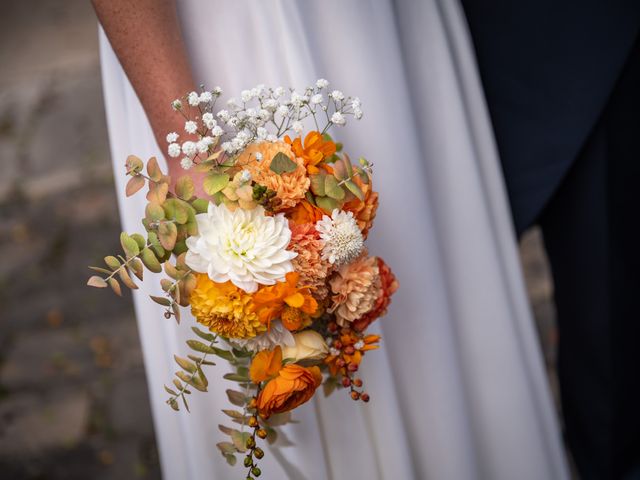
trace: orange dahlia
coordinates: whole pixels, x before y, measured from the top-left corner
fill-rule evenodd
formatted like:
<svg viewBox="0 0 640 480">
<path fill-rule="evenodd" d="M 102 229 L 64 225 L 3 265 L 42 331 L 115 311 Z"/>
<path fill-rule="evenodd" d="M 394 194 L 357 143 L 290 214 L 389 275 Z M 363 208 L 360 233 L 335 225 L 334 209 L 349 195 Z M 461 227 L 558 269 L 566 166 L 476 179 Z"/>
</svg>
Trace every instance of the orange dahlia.
<svg viewBox="0 0 640 480">
<path fill-rule="evenodd" d="M 300 157 L 304 160 L 304 164 L 309 174 L 316 174 L 320 172 L 318 164 L 336 152 L 336 146 L 333 141 L 325 139 L 319 131 L 311 131 L 306 136 L 303 142 L 300 136 L 292 140 L 289 136 L 285 136 L 284 141 L 290 145 L 296 157 Z M 324 165 L 326 171 L 331 171 L 331 167 Z"/>
<path fill-rule="evenodd" d="M 252 297 L 229 281 L 222 283 L 213 282 L 206 274 L 196 274 L 196 285 L 190 296 L 191 311 L 198 322 L 224 337 L 229 338 L 251 338 L 266 331 L 267 327 L 260 320 L 254 309 Z"/>
<path fill-rule="evenodd" d="M 317 366 L 306 368 L 296 364 L 290 364 L 283 367 L 275 377 L 269 381 L 260 392 L 257 398 L 256 404 L 258 411 L 263 418 L 267 418 L 276 413 L 281 413 L 289 411 L 297 407 L 311 399 L 317 389 L 322 382 L 322 374 Z"/>
<path fill-rule="evenodd" d="M 276 192 L 277 197 L 281 202 L 282 209 L 294 207 L 299 201 L 303 199 L 310 185 L 310 181 L 306 174 L 303 159 L 297 157 L 287 143 L 280 141 L 276 142 L 264 142 L 251 144 L 243 151 L 237 160 L 237 164 L 250 172 L 252 178 L 255 182 Z M 297 164 L 297 168 L 291 172 L 279 174 L 270 169 L 272 160 L 278 153 L 282 153 Z"/>
<path fill-rule="evenodd" d="M 352 324 L 353 328 L 358 331 L 363 331 L 376 319 L 386 314 L 388 306 L 391 302 L 391 297 L 399 287 L 398 281 L 393 273 L 386 263 L 382 259 L 378 257 L 377 262 L 379 270 L 381 288 L 379 295 L 372 310 L 359 319 L 355 320 Z"/>
<path fill-rule="evenodd" d="M 300 275 L 296 272 L 288 272 L 285 282 L 279 282 L 274 285 L 261 287 L 253 296 L 253 307 L 263 325 L 269 325 L 272 320 L 279 316 L 284 326 L 289 330 L 295 331 L 310 323 L 310 315 L 315 314 L 318 308 L 317 302 L 309 292 L 310 286 L 297 287 Z"/>
</svg>

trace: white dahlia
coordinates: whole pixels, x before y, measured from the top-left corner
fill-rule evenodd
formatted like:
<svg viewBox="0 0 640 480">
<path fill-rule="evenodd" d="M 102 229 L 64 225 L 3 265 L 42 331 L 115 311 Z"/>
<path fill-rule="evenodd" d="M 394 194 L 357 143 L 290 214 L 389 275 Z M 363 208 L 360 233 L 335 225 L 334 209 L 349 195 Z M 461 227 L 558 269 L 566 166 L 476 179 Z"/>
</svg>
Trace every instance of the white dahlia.
<svg viewBox="0 0 640 480">
<path fill-rule="evenodd" d="M 334 209 L 331 216 L 324 215 L 322 219 L 317 222 L 315 228 L 320 233 L 320 237 L 324 244 L 322 252 L 322 258 L 337 266 L 346 264 L 356 259 L 364 249 L 364 239 L 361 231 L 352 213 Z"/>
<path fill-rule="evenodd" d="M 278 346 L 283 348 L 294 347 L 296 343 L 294 336 L 287 328 L 285 328 L 280 320 L 273 320 L 270 324 L 269 330 L 252 338 L 242 339 L 235 338 L 229 339 L 232 344 L 241 348 L 245 348 L 249 351 L 254 352 L 265 350 L 271 350 Z"/>
<path fill-rule="evenodd" d="M 196 215 L 199 234 L 186 239 L 188 250 L 185 263 L 194 271 L 207 274 L 212 281 L 220 283 L 230 281 L 238 287 L 249 293 L 256 292 L 259 284 L 272 285 L 279 281 L 285 281 L 285 274 L 294 270 L 291 261 L 297 254 L 286 249 L 292 236 L 285 215 L 266 216 L 263 208 L 259 206 L 251 210 L 236 209 L 233 213 L 224 204 L 217 206 L 210 202 L 207 213 Z"/>
</svg>

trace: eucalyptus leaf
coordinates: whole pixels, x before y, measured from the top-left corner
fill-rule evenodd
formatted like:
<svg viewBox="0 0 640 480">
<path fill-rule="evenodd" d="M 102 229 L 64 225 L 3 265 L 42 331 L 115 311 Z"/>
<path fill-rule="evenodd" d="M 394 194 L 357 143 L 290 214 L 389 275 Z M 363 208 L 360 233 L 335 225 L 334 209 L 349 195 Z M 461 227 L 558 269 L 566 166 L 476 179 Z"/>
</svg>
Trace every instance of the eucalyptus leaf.
<svg viewBox="0 0 640 480">
<path fill-rule="evenodd" d="M 205 332 L 196 327 L 191 327 L 192 331 L 201 338 L 210 342 L 212 342 L 215 340 L 215 336 L 213 334 Z"/>
<path fill-rule="evenodd" d="M 212 354 L 216 354 L 216 349 L 197 340 L 187 340 L 187 345 L 192 349 L 199 352 L 203 353 Z"/>
<path fill-rule="evenodd" d="M 222 190 L 228 185 L 229 181 L 229 175 L 225 173 L 217 173 L 213 172 L 206 176 L 203 182 L 203 188 L 205 192 L 209 195 L 213 195 Z"/>
<path fill-rule="evenodd" d="M 145 186 L 145 182 L 146 182 L 145 178 L 139 175 L 135 175 L 129 179 L 126 185 L 125 189 L 125 193 L 127 197 L 132 196 Z"/>
<path fill-rule="evenodd" d="M 171 305 L 171 301 L 167 298 L 166 297 L 156 296 L 150 295 L 150 298 L 156 303 L 163 306 L 168 307 Z"/>
<path fill-rule="evenodd" d="M 158 227 L 158 237 L 161 244 L 163 248 L 171 252 L 175 246 L 177 238 L 177 226 L 172 222 L 166 221 L 161 223 Z"/>
<path fill-rule="evenodd" d="M 112 256 L 106 256 L 104 259 L 105 264 L 113 271 L 117 270 L 121 265 L 121 263 L 116 257 Z"/>
<path fill-rule="evenodd" d="M 141 253 L 140 257 L 145 266 L 151 271 L 155 273 L 158 273 L 162 271 L 161 265 L 151 248 L 145 248 Z"/>
<path fill-rule="evenodd" d="M 128 258 L 133 257 L 139 254 L 140 250 L 137 242 L 126 233 L 122 231 L 120 238 L 121 245 L 123 250 Z"/>
<path fill-rule="evenodd" d="M 338 201 L 344 199 L 345 195 L 345 192 L 339 184 L 335 177 L 330 175 L 326 175 L 324 184 L 325 190 L 327 196 Z"/>
<path fill-rule="evenodd" d="M 129 155 L 126 160 L 125 165 L 126 165 L 127 173 L 139 173 L 143 168 L 143 161 L 138 157 L 134 155 Z"/>
<path fill-rule="evenodd" d="M 344 182 L 345 187 L 352 193 L 361 201 L 365 201 L 365 197 L 363 192 L 357 184 L 350 180 L 348 180 Z"/>
<path fill-rule="evenodd" d="M 161 180 L 163 176 L 162 172 L 159 167 L 156 157 L 151 157 L 147 163 L 147 172 L 149 176 L 153 181 L 157 182 Z"/>
<path fill-rule="evenodd" d="M 188 200 L 192 198 L 195 193 L 195 188 L 193 180 L 190 176 L 184 175 L 177 180 L 175 188 L 176 193 L 178 197 L 184 200 Z"/>
<path fill-rule="evenodd" d="M 194 374 L 197 370 L 197 368 L 195 363 L 187 359 L 174 355 L 174 358 L 177 364 L 182 368 L 188 372 Z"/>
<path fill-rule="evenodd" d="M 87 285 L 90 286 L 98 288 L 104 288 L 108 286 L 108 283 L 101 277 L 96 275 L 91 277 L 87 280 Z"/>
<path fill-rule="evenodd" d="M 285 173 L 290 173 L 294 171 L 298 168 L 298 164 L 292 160 L 285 154 L 279 151 L 273 158 L 270 164 L 270 170 L 277 174 L 281 175 Z"/>
<path fill-rule="evenodd" d="M 326 196 L 325 187 L 325 180 L 326 174 L 318 174 L 316 175 L 312 175 L 308 178 L 310 178 L 310 186 L 311 190 L 315 195 L 322 196 Z"/>
<path fill-rule="evenodd" d="M 317 197 L 316 202 L 317 206 L 323 210 L 327 214 L 331 215 L 334 209 L 340 208 L 340 204 L 335 200 L 331 198 L 327 197 Z"/>
<path fill-rule="evenodd" d="M 199 198 L 196 199 L 190 203 L 198 214 L 207 212 L 209 204 L 209 201 L 205 199 Z"/>
</svg>

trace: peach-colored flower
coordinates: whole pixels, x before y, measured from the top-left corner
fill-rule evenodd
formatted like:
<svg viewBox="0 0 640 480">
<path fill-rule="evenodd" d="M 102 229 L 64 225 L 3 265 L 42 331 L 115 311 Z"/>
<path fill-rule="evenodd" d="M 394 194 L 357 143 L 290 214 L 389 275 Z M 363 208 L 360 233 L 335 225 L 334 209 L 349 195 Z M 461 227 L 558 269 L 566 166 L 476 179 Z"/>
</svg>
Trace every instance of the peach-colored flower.
<svg viewBox="0 0 640 480">
<path fill-rule="evenodd" d="M 290 146 L 284 142 L 262 142 L 249 145 L 241 154 L 236 163 L 250 172 L 252 178 L 255 182 L 276 192 L 277 198 L 281 201 L 280 208 L 285 209 L 293 207 L 302 199 L 309 188 L 310 181 L 306 174 L 303 160 L 295 156 Z M 298 165 L 293 172 L 279 174 L 272 171 L 270 167 L 272 160 L 279 153 L 283 153 Z M 257 160 L 256 153 L 262 154 L 261 160 Z"/>
<path fill-rule="evenodd" d="M 306 368 L 296 364 L 288 364 L 279 371 L 278 375 L 269 381 L 261 391 L 257 398 L 256 404 L 258 411 L 263 418 L 267 418 L 276 413 L 282 413 L 293 409 L 306 402 L 311 399 L 319 385 L 322 383 L 322 374 L 317 366 Z"/>
<path fill-rule="evenodd" d="M 323 298 L 327 296 L 328 292 L 326 284 L 326 279 L 332 266 L 328 261 L 322 260 L 322 253 L 323 243 L 313 224 L 296 224 L 290 221 L 290 228 L 292 233 L 291 242 L 288 249 L 299 254 L 292 261 L 294 270 L 300 274 L 300 284 L 311 287 L 314 297 L 319 298 Z"/>
<path fill-rule="evenodd" d="M 351 326 L 358 331 L 363 331 L 376 319 L 386 314 L 388 306 L 391 302 L 391 297 L 399 287 L 397 279 L 388 266 L 379 256 L 377 259 L 381 284 L 380 293 L 372 310 L 359 319 L 355 320 Z"/>
<path fill-rule="evenodd" d="M 362 181 L 359 176 L 355 176 L 354 181 L 361 189 L 364 194 L 364 202 L 356 198 L 344 204 L 342 208 L 343 210 L 352 212 L 362 232 L 364 238 L 366 239 L 375 218 L 378 206 L 378 192 L 373 191 L 371 181 L 367 184 Z"/>
<path fill-rule="evenodd" d="M 335 312 L 337 325 L 343 326 L 358 319 L 373 309 L 380 294 L 380 281 L 379 270 L 376 257 L 363 256 L 351 263 L 344 265 L 337 270 L 335 275 L 329 281 L 333 293 L 331 311 Z"/>
</svg>

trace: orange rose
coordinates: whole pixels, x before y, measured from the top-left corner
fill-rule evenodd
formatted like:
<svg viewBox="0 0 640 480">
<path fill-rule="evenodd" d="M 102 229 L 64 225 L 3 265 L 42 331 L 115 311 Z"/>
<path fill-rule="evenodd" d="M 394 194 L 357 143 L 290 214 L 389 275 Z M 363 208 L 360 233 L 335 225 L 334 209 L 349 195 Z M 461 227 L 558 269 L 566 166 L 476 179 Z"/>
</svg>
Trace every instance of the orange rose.
<svg viewBox="0 0 640 480">
<path fill-rule="evenodd" d="M 276 376 L 282 367 L 282 350 L 280 346 L 276 346 L 275 350 L 264 350 L 255 355 L 254 359 L 252 361 L 249 372 L 251 380 L 256 384 Z"/>
<path fill-rule="evenodd" d="M 290 221 L 296 224 L 315 224 L 325 215 L 323 211 L 306 200 L 301 200 L 295 207 L 287 211 L 286 216 Z"/>
<path fill-rule="evenodd" d="M 296 364 L 289 364 L 282 368 L 277 376 L 268 382 L 258 396 L 256 404 L 259 412 L 263 418 L 267 418 L 275 413 L 282 413 L 293 409 L 308 401 L 314 395 L 315 391 L 322 382 L 322 374 L 317 366 L 306 368 Z"/>
</svg>

